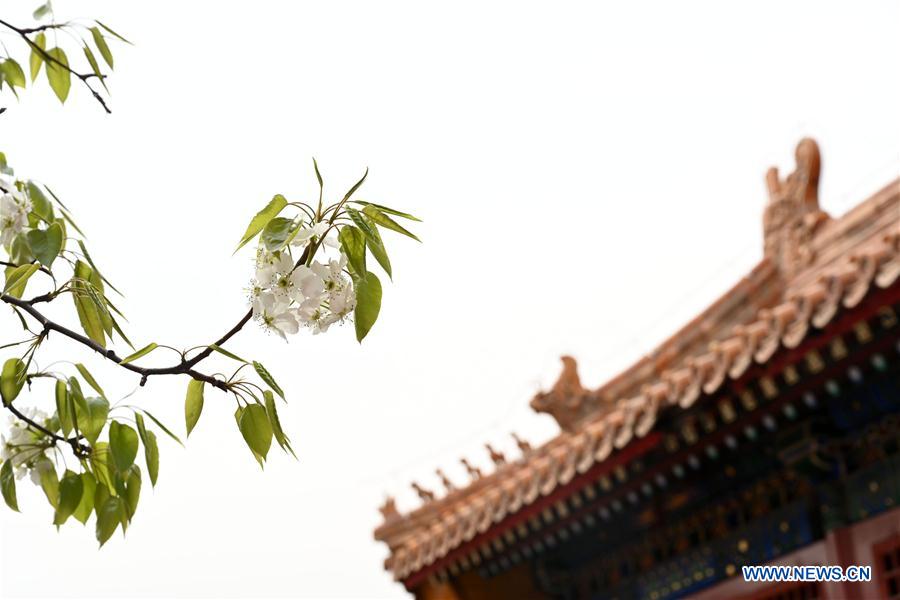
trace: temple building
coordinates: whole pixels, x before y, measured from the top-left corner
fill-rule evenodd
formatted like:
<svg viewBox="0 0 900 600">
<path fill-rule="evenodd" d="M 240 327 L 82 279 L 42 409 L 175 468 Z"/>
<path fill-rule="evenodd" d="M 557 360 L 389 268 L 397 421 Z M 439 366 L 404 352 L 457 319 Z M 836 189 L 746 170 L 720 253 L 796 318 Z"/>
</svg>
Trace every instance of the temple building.
<svg viewBox="0 0 900 600">
<path fill-rule="evenodd" d="M 489 448 L 495 469 L 485 474 L 464 460 L 471 481 L 456 486 L 438 471 L 446 489 L 441 495 L 413 483 L 423 504 L 402 515 L 390 497 L 381 509 L 384 521 L 374 534 L 390 551 L 384 567 L 417 598 L 453 600 L 556 598 L 563 599 L 606 599 L 735 598 L 761 600 L 872 598 L 900 599 L 900 178 L 893 181 L 841 217 L 831 217 L 818 206 L 820 155 L 816 142 L 804 138 L 796 148 L 796 170 L 782 178 L 774 167 L 766 175 L 769 197 L 763 216 L 763 258 L 741 281 L 669 339 L 599 389 L 586 389 L 580 382 L 575 359 L 564 356 L 562 373 L 554 386 L 530 401 L 534 410 L 554 416 L 561 432 L 536 448 L 516 437 L 520 452 L 512 458 Z M 740 568 L 747 565 L 871 565 L 871 582 L 748 583 Z"/>
</svg>

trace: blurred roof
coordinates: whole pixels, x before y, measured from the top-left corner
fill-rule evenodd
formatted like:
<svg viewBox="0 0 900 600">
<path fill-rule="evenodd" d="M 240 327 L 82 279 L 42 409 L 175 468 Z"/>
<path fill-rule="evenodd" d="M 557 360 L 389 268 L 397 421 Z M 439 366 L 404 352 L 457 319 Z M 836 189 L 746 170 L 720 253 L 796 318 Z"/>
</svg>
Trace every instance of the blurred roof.
<svg viewBox="0 0 900 600">
<path fill-rule="evenodd" d="M 767 172 L 769 200 L 764 212 L 764 256 L 757 266 L 714 303 L 649 354 L 596 390 L 582 387 L 574 358 L 563 357 L 563 370 L 554 387 L 533 397 L 531 407 L 554 416 L 562 431 L 558 436 L 533 450 L 527 442 L 515 438 L 522 455 L 513 461 L 487 446 L 496 469 L 486 476 L 462 459 L 472 481 L 458 489 L 438 470 L 446 492 L 440 499 L 434 492 L 412 484 L 424 504 L 407 514 L 401 514 L 390 497 L 381 509 L 385 521 L 375 532 L 375 538 L 386 543 L 392 552 L 384 564 L 397 579 L 404 580 L 538 499 L 569 483 L 575 476 L 608 459 L 613 451 L 636 443 L 651 431 L 661 410 L 670 406 L 689 408 L 703 394 L 714 394 L 726 381 L 742 376 L 751 365 L 766 363 L 780 347 L 796 348 L 811 330 L 824 328 L 841 309 L 857 306 L 871 289 L 892 286 L 900 276 L 900 179 L 895 180 L 836 220 L 818 208 L 820 156 L 816 142 L 806 137 L 797 144 L 795 170 L 782 179 L 774 167 Z"/>
</svg>

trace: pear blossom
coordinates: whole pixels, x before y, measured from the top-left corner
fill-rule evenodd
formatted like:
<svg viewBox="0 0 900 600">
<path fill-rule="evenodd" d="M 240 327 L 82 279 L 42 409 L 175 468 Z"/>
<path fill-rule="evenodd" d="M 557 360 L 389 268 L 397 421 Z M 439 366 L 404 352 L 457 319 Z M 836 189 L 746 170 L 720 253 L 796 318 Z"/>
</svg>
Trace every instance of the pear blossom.
<svg viewBox="0 0 900 600">
<path fill-rule="evenodd" d="M 270 292 L 262 292 L 254 299 L 253 306 L 254 317 L 258 319 L 267 330 L 274 332 L 286 340 L 286 334 L 298 333 L 299 327 L 295 311 L 290 310 L 288 303 L 282 301 Z"/>
<path fill-rule="evenodd" d="M 322 303 L 315 299 L 310 299 L 301 304 L 297 312 L 298 318 L 301 323 L 311 329 L 314 335 L 326 332 L 328 328 L 335 320 Z"/>
<path fill-rule="evenodd" d="M 339 318 L 344 318 L 355 308 L 356 302 L 356 297 L 352 285 L 348 283 L 340 290 L 330 295 L 329 300 L 329 310 Z"/>
<path fill-rule="evenodd" d="M 28 215 L 32 209 L 31 203 L 27 195 L 17 190 L 15 186 L 11 186 L 9 192 L 0 196 L 0 245 L 7 245 L 28 226 Z"/>
<path fill-rule="evenodd" d="M 344 253 L 338 252 L 336 258 L 311 261 L 308 265 L 295 265 L 288 249 L 272 252 L 261 246 L 257 249 L 256 270 L 251 285 L 250 294 L 254 317 L 266 329 L 274 332 L 286 340 L 286 335 L 297 333 L 301 326 L 309 329 L 315 334 L 323 333 L 333 324 L 344 321 L 356 306 L 355 292 L 351 281 L 345 272 L 348 260 Z M 321 221 L 300 230 L 293 242 L 301 245 L 316 237 L 325 235 L 330 225 Z M 327 248 L 341 247 L 332 235 L 321 240 Z"/>
<path fill-rule="evenodd" d="M 43 460 L 48 449 L 40 445 L 45 434 L 30 430 L 26 423 L 11 415 L 8 422 L 8 431 L 0 436 L 0 462 L 10 460 L 14 469 L 16 478 L 21 480 L 30 472 L 34 481 L 34 472 L 37 466 L 48 461 Z M 25 416 L 36 423 L 44 424 L 50 419 L 47 414 L 32 406 L 21 411 Z M 36 480 L 39 484 L 39 472 Z"/>
<path fill-rule="evenodd" d="M 276 283 L 280 274 L 289 273 L 293 266 L 292 260 L 289 254 L 283 251 L 273 252 L 268 251 L 264 247 L 260 247 L 257 252 L 257 256 L 255 280 L 259 287 L 266 289 L 273 287 Z"/>
<path fill-rule="evenodd" d="M 296 246 L 303 246 L 314 237 L 318 237 L 323 235 L 328 230 L 330 226 L 327 222 L 321 221 L 312 225 L 311 227 L 301 228 L 294 237 L 291 243 Z"/>
<path fill-rule="evenodd" d="M 349 283 L 349 279 L 345 277 L 343 271 L 347 263 L 346 255 L 341 254 L 339 260 L 332 260 L 326 265 L 316 261 L 311 265 L 311 269 L 321 278 L 324 284 L 326 292 L 330 294 L 340 292 Z"/>
<path fill-rule="evenodd" d="M 303 264 L 295 269 L 291 275 L 291 279 L 294 287 L 291 295 L 292 299 L 301 304 L 311 300 L 320 302 L 325 291 L 325 284 L 321 277 L 312 269 Z"/>
</svg>

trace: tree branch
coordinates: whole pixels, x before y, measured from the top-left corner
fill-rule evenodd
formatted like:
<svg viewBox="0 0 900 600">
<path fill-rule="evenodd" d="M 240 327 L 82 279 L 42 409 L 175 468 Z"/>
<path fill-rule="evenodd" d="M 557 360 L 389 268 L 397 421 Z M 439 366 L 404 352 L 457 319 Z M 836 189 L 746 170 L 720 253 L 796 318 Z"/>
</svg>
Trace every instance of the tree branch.
<svg viewBox="0 0 900 600">
<path fill-rule="evenodd" d="M 67 438 L 59 435 L 32 420 L 16 408 L 12 403 L 3 405 L 20 420 L 24 422 L 34 429 L 48 436 L 55 442 L 62 442 L 71 446 L 76 456 L 80 457 L 89 455 L 90 449 L 79 442 L 80 437 Z"/>
<path fill-rule="evenodd" d="M 40 55 L 44 61 L 55 64 L 58 67 L 63 69 L 81 81 L 108 114 L 112 113 L 102 96 L 90 84 L 89 79 L 96 77 L 102 78 L 94 73 L 81 73 L 73 69 L 66 64 L 52 56 L 44 49 L 39 46 L 28 37 L 28 34 L 54 28 L 62 28 L 65 24 L 43 26 L 32 28 L 19 28 L 4 20 L 0 19 L 0 26 L 3 26 L 19 35 L 27 44 L 32 50 Z"/>
<path fill-rule="evenodd" d="M 225 392 L 230 391 L 228 383 L 209 375 L 197 371 L 194 367 L 213 353 L 213 346 L 222 346 L 240 331 L 253 318 L 253 308 L 249 309 L 233 327 L 215 342 L 207 346 L 193 358 L 188 359 L 184 358 L 177 364 L 169 367 L 147 368 L 125 362 L 111 349 L 107 349 L 89 338 L 51 320 L 34 307 L 34 303 L 51 301 L 57 296 L 56 291 L 25 300 L 5 294 L 0 294 L 1 301 L 27 313 L 42 325 L 44 334 L 55 331 L 93 350 L 123 368 L 141 375 L 140 386 L 144 386 L 148 378 L 155 375 L 184 374 L 205 382 Z M 49 436 L 55 441 L 69 443 L 77 456 L 89 455 L 90 449 L 79 443 L 79 438 L 65 438 L 50 431 L 27 417 L 10 404 L 4 404 L 16 417 Z M 294 266 L 296 268 L 305 263 L 308 256 L 318 248 L 308 244 Z M 11 263 L 0 261 L 0 264 L 15 266 Z"/>
<path fill-rule="evenodd" d="M 223 391 L 229 391 L 226 382 L 195 370 L 194 366 L 211 354 L 212 349 L 208 347 L 196 356 L 169 367 L 157 368 L 145 368 L 129 363 L 122 364 L 123 359 L 116 354 L 114 350 L 105 348 L 89 338 L 49 319 L 34 307 L 32 301 L 19 299 L 3 293 L 0 298 L 4 302 L 25 311 L 42 325 L 45 331 L 55 331 L 99 353 L 109 360 L 117 364 L 123 368 L 141 375 L 140 386 L 144 385 L 149 377 L 154 375 L 185 374 L 195 379 L 206 382 Z M 222 345 L 242 329 L 245 324 L 252 318 L 252 310 L 249 310 L 234 327 L 214 344 Z"/>
</svg>

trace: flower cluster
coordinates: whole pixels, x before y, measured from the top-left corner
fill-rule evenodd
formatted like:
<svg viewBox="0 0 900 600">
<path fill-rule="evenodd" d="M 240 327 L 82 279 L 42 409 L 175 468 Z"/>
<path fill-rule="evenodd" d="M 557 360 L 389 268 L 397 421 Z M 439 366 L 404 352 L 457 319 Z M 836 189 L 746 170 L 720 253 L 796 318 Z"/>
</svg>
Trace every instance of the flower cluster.
<svg viewBox="0 0 900 600">
<path fill-rule="evenodd" d="M 352 281 L 346 274 L 347 258 L 343 253 L 325 263 L 315 259 L 308 264 L 296 264 L 288 246 L 272 252 L 261 243 L 257 250 L 256 271 L 251 290 L 254 317 L 267 329 L 286 339 L 286 334 L 296 334 L 302 326 L 310 328 L 314 334 L 323 333 L 333 324 L 344 321 L 355 307 L 356 299 Z M 316 238 L 325 234 L 324 222 L 312 227 L 300 229 L 292 242 L 294 246 L 320 247 L 315 243 Z M 336 241 L 327 236 L 322 244 L 332 248 L 339 247 Z"/>
<path fill-rule="evenodd" d="M 25 475 L 30 473 L 32 481 L 39 485 L 40 479 L 40 471 L 48 463 L 46 453 L 50 445 L 44 443 L 46 437 L 43 433 L 30 430 L 26 423 L 11 415 L 9 419 L 8 430 L 7 434 L 0 434 L 0 462 L 11 460 L 17 479 L 22 479 Z M 31 420 L 37 423 L 46 424 L 49 419 L 49 415 L 33 407 L 22 409 L 22 413 Z"/>
<path fill-rule="evenodd" d="M 0 228 L 0 245 L 5 246 L 11 243 L 13 239 L 28 226 L 28 215 L 32 209 L 31 201 L 25 191 L 20 191 L 15 183 L 0 179 Z"/>
</svg>

